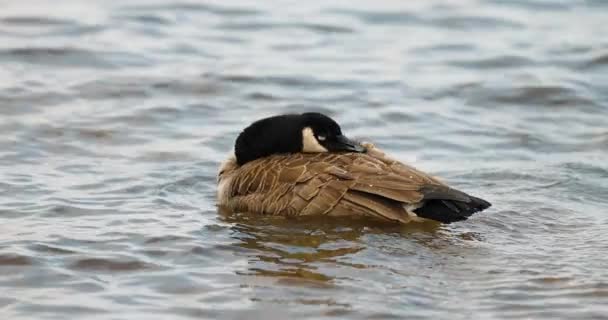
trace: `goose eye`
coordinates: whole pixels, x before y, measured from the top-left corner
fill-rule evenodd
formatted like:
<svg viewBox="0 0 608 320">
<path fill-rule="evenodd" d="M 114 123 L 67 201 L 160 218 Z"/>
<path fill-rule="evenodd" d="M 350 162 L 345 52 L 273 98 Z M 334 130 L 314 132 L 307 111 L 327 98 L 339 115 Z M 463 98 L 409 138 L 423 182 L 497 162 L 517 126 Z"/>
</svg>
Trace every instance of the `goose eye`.
<svg viewBox="0 0 608 320">
<path fill-rule="evenodd" d="M 321 135 L 317 136 L 317 139 L 320 141 L 324 141 L 326 140 L 326 136 L 324 135 Z"/>
</svg>

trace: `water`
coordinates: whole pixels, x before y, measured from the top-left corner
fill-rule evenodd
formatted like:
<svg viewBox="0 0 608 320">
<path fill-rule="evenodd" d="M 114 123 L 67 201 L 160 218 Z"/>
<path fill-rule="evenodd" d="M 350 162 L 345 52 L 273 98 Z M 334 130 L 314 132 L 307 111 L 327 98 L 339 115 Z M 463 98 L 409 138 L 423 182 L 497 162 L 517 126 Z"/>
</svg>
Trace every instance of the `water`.
<svg viewBox="0 0 608 320">
<path fill-rule="evenodd" d="M 170 1 L 6 1 L 1 4 L 0 30 L 0 319 L 333 319 L 535 319 L 608 318 L 608 37 L 608 5 L 603 1 L 317 1 L 174 2 Z M 272 114 L 318 110 L 336 117 L 348 135 L 373 141 L 392 155 L 444 179 L 456 187 L 493 202 L 493 207 L 465 222 L 447 226 L 421 225 L 399 226 L 363 225 L 347 221 L 299 221 L 218 213 L 215 204 L 215 177 L 218 165 L 229 152 L 237 133 L 251 121 Z"/>
</svg>

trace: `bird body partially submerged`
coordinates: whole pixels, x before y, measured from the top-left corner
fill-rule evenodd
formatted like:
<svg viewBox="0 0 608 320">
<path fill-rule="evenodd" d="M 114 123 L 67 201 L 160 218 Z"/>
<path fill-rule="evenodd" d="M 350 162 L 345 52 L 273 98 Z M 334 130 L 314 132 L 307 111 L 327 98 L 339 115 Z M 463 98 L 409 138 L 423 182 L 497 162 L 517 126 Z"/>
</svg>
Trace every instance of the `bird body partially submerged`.
<svg viewBox="0 0 608 320">
<path fill-rule="evenodd" d="M 230 158 L 222 165 L 218 178 L 218 204 L 231 211 L 290 216 L 326 215 L 331 216 L 363 216 L 404 223 L 426 219 L 449 223 L 466 219 L 474 213 L 488 208 L 490 203 L 449 187 L 437 179 L 391 158 L 371 144 L 357 144 L 343 137 L 339 128 L 333 132 L 307 125 L 305 121 L 294 128 L 294 132 L 299 132 L 298 152 L 277 150 L 273 152 L 265 152 L 261 157 L 246 157 L 248 161 L 239 161 L 239 155 Z M 289 140 L 297 138 L 280 135 L 274 143 L 289 145 Z M 241 136 L 237 141 L 236 149 L 247 150 L 248 146 L 239 146 L 239 142 L 255 138 Z M 316 151 L 306 152 L 307 145 Z M 260 145 L 264 142 L 257 140 Z"/>
</svg>

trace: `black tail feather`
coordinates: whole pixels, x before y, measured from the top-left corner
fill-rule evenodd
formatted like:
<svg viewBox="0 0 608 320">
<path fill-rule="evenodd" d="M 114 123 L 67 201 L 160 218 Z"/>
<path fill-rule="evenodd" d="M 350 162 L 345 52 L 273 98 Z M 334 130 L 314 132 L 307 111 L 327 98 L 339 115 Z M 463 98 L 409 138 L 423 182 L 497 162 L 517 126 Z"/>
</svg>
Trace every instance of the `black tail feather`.
<svg viewBox="0 0 608 320">
<path fill-rule="evenodd" d="M 465 220 L 473 214 L 473 213 L 481 211 L 491 206 L 489 202 L 479 198 L 468 196 L 469 201 L 464 201 L 440 199 L 431 199 L 424 202 L 423 206 L 413 211 L 420 217 L 438 221 L 444 223 L 450 223 Z"/>
</svg>

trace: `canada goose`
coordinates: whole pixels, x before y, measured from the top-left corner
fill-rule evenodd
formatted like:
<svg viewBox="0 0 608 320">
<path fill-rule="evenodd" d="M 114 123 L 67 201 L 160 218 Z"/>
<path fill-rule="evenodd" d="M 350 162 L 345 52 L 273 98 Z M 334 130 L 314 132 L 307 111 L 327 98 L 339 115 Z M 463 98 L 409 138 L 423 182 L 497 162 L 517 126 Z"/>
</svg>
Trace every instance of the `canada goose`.
<svg viewBox="0 0 608 320">
<path fill-rule="evenodd" d="M 429 219 L 445 223 L 465 220 L 474 213 L 490 207 L 490 203 L 449 187 L 439 180 L 416 169 L 390 158 L 372 144 L 355 142 L 342 135 L 341 128 L 334 120 L 320 113 L 304 113 L 274 116 L 256 121 L 242 131 L 236 140 L 234 154 L 221 165 L 218 177 L 218 205 L 233 212 L 248 212 L 274 215 L 295 216 L 299 215 L 358 216 L 376 217 L 385 220 L 404 223 Z"/>
</svg>

